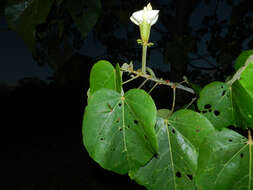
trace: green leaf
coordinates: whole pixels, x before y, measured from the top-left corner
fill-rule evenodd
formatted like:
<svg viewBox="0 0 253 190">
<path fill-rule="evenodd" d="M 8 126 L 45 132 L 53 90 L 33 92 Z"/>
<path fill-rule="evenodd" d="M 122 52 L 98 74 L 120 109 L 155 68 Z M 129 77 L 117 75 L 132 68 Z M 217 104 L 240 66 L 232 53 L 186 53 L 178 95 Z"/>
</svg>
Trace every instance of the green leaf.
<svg viewBox="0 0 253 190">
<path fill-rule="evenodd" d="M 212 82 L 204 87 L 200 92 L 200 96 L 197 102 L 198 108 L 201 112 L 204 115 L 210 120 L 215 128 L 220 129 L 234 124 L 234 112 L 232 104 L 231 88 L 225 83 L 221 82 Z"/>
<path fill-rule="evenodd" d="M 108 61 L 104 60 L 100 60 L 93 66 L 91 71 L 90 74 L 90 94 L 91 94 L 98 90 L 102 88 L 106 88 L 114 90 L 119 92 L 120 94 L 121 90 L 121 82 L 120 84 L 121 77 L 116 71 L 114 67 Z"/>
<path fill-rule="evenodd" d="M 156 108 L 152 99 L 144 90 L 134 89 L 130 90 L 123 96 L 119 93 L 113 90 L 107 89 L 100 89 L 90 96 L 89 103 L 86 108 L 83 123 L 83 142 L 90 156 L 104 168 L 121 174 L 125 174 L 130 170 L 134 170 L 146 164 L 158 150 L 158 145 L 154 127 L 156 119 Z"/>
<path fill-rule="evenodd" d="M 67 0 L 67 6 L 70 13 L 74 21 L 82 34 L 83 37 L 86 37 L 89 32 L 93 27 L 96 23 L 99 17 L 99 15 L 101 11 L 101 4 L 100 0 Z"/>
<path fill-rule="evenodd" d="M 7 6 L 5 10 L 5 13 L 8 25 L 15 31 L 18 33 L 18 34 L 24 41 L 32 52 L 33 56 L 36 56 L 36 40 L 35 36 L 36 30 L 36 26 L 40 24 L 45 22 L 51 8 L 51 6 L 53 2 L 52 0 L 29 0 L 31 1 L 23 0 L 13 3 L 13 1 L 6 1 L 8 2 Z"/>
<path fill-rule="evenodd" d="M 200 147 L 200 150 L 198 162 L 198 168 L 196 178 L 196 182 L 198 190 L 253 190 L 252 171 L 252 142 L 247 144 L 247 139 L 235 132 L 231 130 L 227 129 L 223 129 L 222 131 L 218 131 L 210 135 L 205 139 Z"/>
<path fill-rule="evenodd" d="M 174 113 L 169 119 L 169 124 L 176 128 L 179 132 L 183 134 L 185 138 L 189 140 L 196 148 L 198 150 L 199 147 L 205 136 L 210 134 L 211 132 L 215 130 L 215 129 L 211 122 L 205 117 L 203 115 L 193 111 L 185 109 L 186 110 L 180 110 Z"/>
<path fill-rule="evenodd" d="M 238 80 L 232 84 L 232 91 L 235 110 L 236 114 L 235 113 L 237 125 L 243 128 L 245 128 L 249 127 L 253 128 L 253 50 L 249 50 L 249 51 L 244 52 L 237 58 L 235 66 L 238 71 L 241 71 L 241 73 Z"/>
<path fill-rule="evenodd" d="M 164 118 L 162 119 L 167 119 L 170 114 L 171 114 L 171 110 L 167 109 L 161 109 L 157 110 L 157 117 Z"/>
<path fill-rule="evenodd" d="M 130 173 L 130 177 L 136 181 L 141 185 L 145 186 L 149 190 L 165 190 L 169 189 L 178 190 L 195 190 L 196 188 L 194 183 L 195 175 L 197 168 L 198 148 L 204 137 L 206 136 L 215 130 L 209 120 L 199 113 L 189 110 L 181 110 L 176 112 L 167 120 L 157 117 L 156 130 L 159 146 L 158 155 L 151 160 L 146 166 L 142 167 L 136 172 Z"/>
<path fill-rule="evenodd" d="M 238 70 L 243 66 L 244 66 L 248 58 L 252 55 L 253 55 L 253 50 L 249 50 L 242 52 L 237 58 L 235 62 L 235 69 Z"/>
<path fill-rule="evenodd" d="M 119 64 L 116 64 L 116 91 L 120 93 L 121 93 L 122 89 L 122 74 L 121 73 Z"/>
</svg>

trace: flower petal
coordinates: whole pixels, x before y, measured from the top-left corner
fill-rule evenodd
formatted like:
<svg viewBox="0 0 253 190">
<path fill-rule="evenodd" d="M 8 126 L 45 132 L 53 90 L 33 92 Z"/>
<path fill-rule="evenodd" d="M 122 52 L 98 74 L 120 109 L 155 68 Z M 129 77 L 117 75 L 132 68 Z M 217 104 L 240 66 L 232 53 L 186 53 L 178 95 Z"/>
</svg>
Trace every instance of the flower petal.
<svg viewBox="0 0 253 190">
<path fill-rule="evenodd" d="M 157 20 L 155 22 L 157 21 L 158 17 L 159 10 L 151 10 L 153 11 L 149 11 L 146 13 L 146 17 L 150 22 L 150 24 L 153 23 L 153 20 Z"/>
<path fill-rule="evenodd" d="M 130 18 L 131 21 L 137 25 L 141 24 L 143 20 L 143 15 L 142 17 L 143 13 L 143 10 L 139 11 L 134 12 Z"/>
<path fill-rule="evenodd" d="M 143 22 L 144 19 L 148 24 L 152 25 L 151 26 L 157 22 L 159 14 L 159 10 L 152 10 L 152 8 L 150 4 L 148 4 L 146 8 L 145 6 L 144 9 L 139 11 L 134 12 L 130 18 L 130 19 L 134 24 L 139 25 Z"/>
<path fill-rule="evenodd" d="M 151 26 L 157 22 L 159 14 L 158 16 L 158 14 L 154 17 L 156 18 L 153 18 L 152 22 L 150 24 Z M 158 10 L 158 12 L 159 12 L 159 11 Z"/>
</svg>

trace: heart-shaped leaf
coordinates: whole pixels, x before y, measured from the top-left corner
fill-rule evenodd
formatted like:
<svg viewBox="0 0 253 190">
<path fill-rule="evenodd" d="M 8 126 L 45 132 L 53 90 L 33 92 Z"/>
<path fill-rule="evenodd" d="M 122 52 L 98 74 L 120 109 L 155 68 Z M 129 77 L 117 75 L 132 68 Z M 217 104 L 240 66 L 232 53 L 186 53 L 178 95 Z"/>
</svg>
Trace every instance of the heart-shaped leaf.
<svg viewBox="0 0 253 190">
<path fill-rule="evenodd" d="M 143 90 L 137 89 L 133 89 L 129 91 L 123 96 L 119 93 L 110 89 L 100 89 L 90 96 L 88 106 L 86 107 L 83 124 L 83 142 L 90 156 L 104 168 L 122 174 L 124 174 L 131 170 L 134 170 L 146 164 L 158 150 L 158 145 L 154 127 L 156 119 L 156 107 L 151 97 Z"/>
<path fill-rule="evenodd" d="M 221 82 L 212 82 L 203 88 L 200 93 L 200 96 L 197 102 L 198 108 L 201 112 L 203 114 L 210 120 L 215 128 L 220 129 L 234 124 L 234 112 L 232 104 L 231 88 L 225 83 Z"/>
<path fill-rule="evenodd" d="M 198 190 L 252 190 L 253 188 L 252 174 L 253 170 L 252 163 L 252 141 L 247 142 L 247 139 L 239 134 L 231 130 L 227 129 L 223 129 L 222 131 L 218 131 L 209 135 L 203 142 L 200 147 L 200 150 L 198 162 L 198 168 L 196 178 L 196 182 Z"/>
<path fill-rule="evenodd" d="M 237 81 L 233 83 L 232 88 L 233 99 L 236 115 L 235 113 L 237 125 L 243 128 L 249 127 L 253 128 L 253 50 L 249 50 L 244 52 L 237 58 L 235 66 L 237 70 L 240 75 Z"/>
<path fill-rule="evenodd" d="M 144 186 L 149 190 L 166 190 L 170 189 L 179 190 L 197 190 L 194 183 L 195 173 L 197 168 L 198 148 L 204 137 L 215 130 L 210 121 L 202 115 L 196 112 L 189 110 L 181 110 L 176 112 L 167 120 L 157 117 L 156 130 L 159 146 L 158 155 L 151 160 L 146 166 L 142 167 L 136 172 L 130 173 L 130 177 L 135 180 L 140 184 Z"/>
<path fill-rule="evenodd" d="M 105 60 L 100 60 L 93 66 L 91 71 L 90 74 L 90 91 L 89 93 L 91 94 L 98 90 L 102 88 L 106 88 L 118 91 L 120 94 L 121 90 L 121 74 L 117 72 L 121 72 L 119 71 L 116 72 L 116 70 L 111 64 L 111 63 Z"/>
</svg>

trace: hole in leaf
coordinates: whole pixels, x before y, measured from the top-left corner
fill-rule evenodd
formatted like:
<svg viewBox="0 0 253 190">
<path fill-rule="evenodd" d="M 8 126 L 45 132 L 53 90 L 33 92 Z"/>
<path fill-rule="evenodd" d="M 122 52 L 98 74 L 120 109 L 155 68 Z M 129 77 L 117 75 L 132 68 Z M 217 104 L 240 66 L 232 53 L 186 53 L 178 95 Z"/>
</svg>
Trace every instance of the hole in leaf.
<svg viewBox="0 0 253 190">
<path fill-rule="evenodd" d="M 218 110 L 215 110 L 214 113 L 217 117 L 220 113 Z"/>
<path fill-rule="evenodd" d="M 193 180 L 193 176 L 191 174 L 187 174 L 187 177 L 191 180 Z"/>
<path fill-rule="evenodd" d="M 231 142 L 234 140 L 230 139 L 227 141 Z"/>
<path fill-rule="evenodd" d="M 127 128 L 130 128 L 130 125 L 128 125 Z"/>
<path fill-rule="evenodd" d="M 241 152 L 240 157 L 243 158 L 244 154 L 242 153 Z"/>
<path fill-rule="evenodd" d="M 224 96 L 226 92 L 225 89 L 222 93 L 222 96 Z"/>
<path fill-rule="evenodd" d="M 134 122 L 137 126 L 138 122 L 137 119 L 136 121 L 135 119 Z"/>
<path fill-rule="evenodd" d="M 181 174 L 178 170 L 176 173 L 176 177 L 181 178 Z"/>
<path fill-rule="evenodd" d="M 221 88 L 224 88 L 222 85 Z"/>
<path fill-rule="evenodd" d="M 120 119 L 121 118 L 117 118 L 116 123 L 119 123 Z"/>
<path fill-rule="evenodd" d="M 153 156 L 157 159 L 159 159 L 159 154 L 157 153 Z"/>
<path fill-rule="evenodd" d="M 122 103 L 119 103 L 118 106 L 121 107 Z"/>
<path fill-rule="evenodd" d="M 209 104 L 207 104 L 205 105 L 204 106 L 205 109 L 210 109 L 211 107 L 211 105 Z"/>
<path fill-rule="evenodd" d="M 119 128 L 120 131 L 122 131 L 122 128 Z"/>
<path fill-rule="evenodd" d="M 113 110 L 112 106 L 109 104 L 107 104 L 107 105 L 110 110 L 111 113 Z"/>
<path fill-rule="evenodd" d="M 100 138 L 101 141 L 105 140 L 103 139 L 105 138 Z"/>
<path fill-rule="evenodd" d="M 173 129 L 172 128 L 172 133 L 174 133 L 175 135 L 175 130 Z"/>
</svg>

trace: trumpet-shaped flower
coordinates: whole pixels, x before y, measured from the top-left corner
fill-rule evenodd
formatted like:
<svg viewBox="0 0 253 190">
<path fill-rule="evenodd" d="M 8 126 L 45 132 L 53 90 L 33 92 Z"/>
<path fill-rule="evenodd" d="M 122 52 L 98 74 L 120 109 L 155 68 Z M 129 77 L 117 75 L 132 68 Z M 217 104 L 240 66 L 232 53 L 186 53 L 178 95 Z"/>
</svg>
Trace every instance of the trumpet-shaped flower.
<svg viewBox="0 0 253 190">
<path fill-rule="evenodd" d="M 152 10 L 152 7 L 150 3 L 142 10 L 134 12 L 130 18 L 131 21 L 135 24 L 139 26 L 141 39 L 142 40 L 138 39 L 137 42 L 143 46 L 142 51 L 142 73 L 146 74 L 146 57 L 147 47 L 153 45 L 153 43 L 150 43 L 148 42 L 151 28 L 151 26 L 157 22 L 159 14 L 159 10 Z"/>
<path fill-rule="evenodd" d="M 131 21 L 137 25 L 139 25 L 143 23 L 143 21 L 147 22 L 151 26 L 157 22 L 159 14 L 159 10 L 152 10 L 152 7 L 150 3 L 145 7 L 143 8 L 145 9 L 138 11 L 134 12 L 130 18 Z"/>
<path fill-rule="evenodd" d="M 148 44 L 148 41 L 150 33 L 151 26 L 157 22 L 159 14 L 159 10 L 152 10 L 152 7 L 150 3 L 142 10 L 134 12 L 130 18 L 130 19 L 132 22 L 140 27 L 140 31 L 142 43 L 147 44 Z"/>
</svg>

